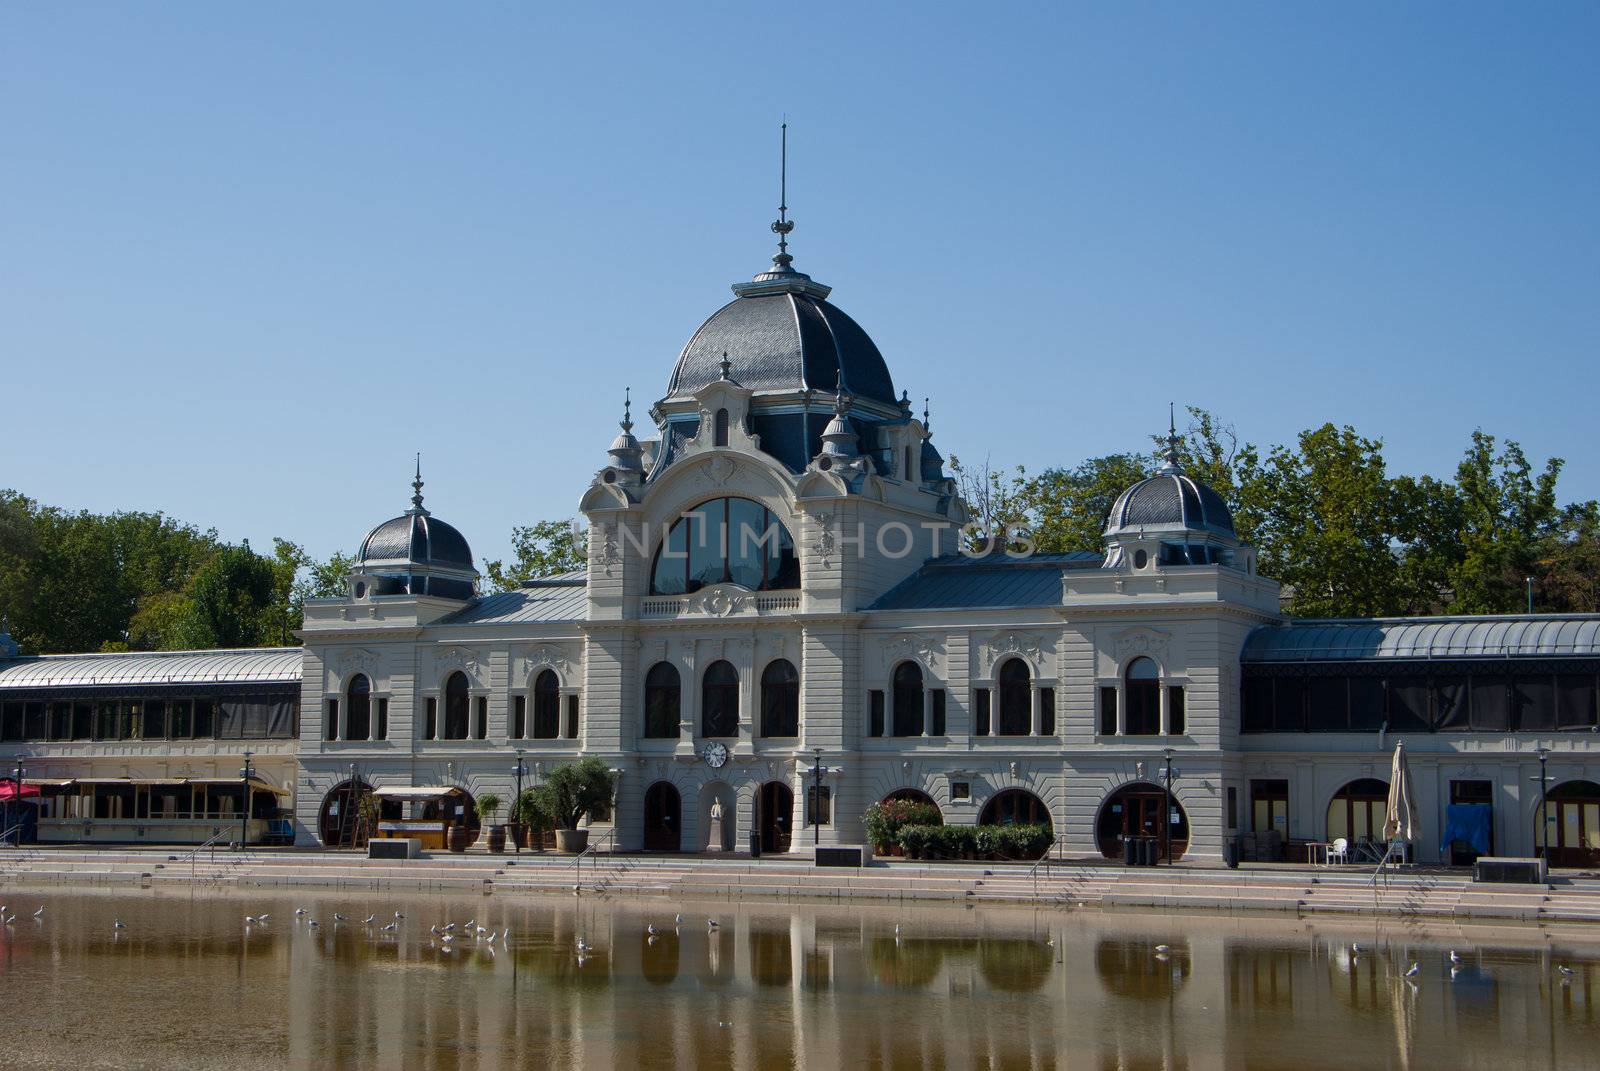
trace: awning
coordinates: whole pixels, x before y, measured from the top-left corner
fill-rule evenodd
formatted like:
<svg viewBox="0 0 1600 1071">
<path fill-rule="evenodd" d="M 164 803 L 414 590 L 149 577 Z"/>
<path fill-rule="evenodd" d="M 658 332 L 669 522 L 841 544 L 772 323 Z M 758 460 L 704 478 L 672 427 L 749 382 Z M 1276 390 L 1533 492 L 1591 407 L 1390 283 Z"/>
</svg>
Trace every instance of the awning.
<svg viewBox="0 0 1600 1071">
<path fill-rule="evenodd" d="M 0 781 L 0 801 L 9 801 L 18 798 L 18 786 L 14 779 L 6 781 Z M 38 786 L 24 781 L 21 787 L 20 797 L 25 799 L 40 796 L 41 792 Z"/>
<path fill-rule="evenodd" d="M 226 787 L 239 787 L 242 779 L 237 777 L 229 778 L 218 777 L 214 778 L 185 778 L 184 783 L 199 786 Z M 253 790 L 269 791 L 281 795 L 287 794 L 285 791 L 257 778 L 251 778 L 249 782 Z"/>
<path fill-rule="evenodd" d="M 381 786 L 373 790 L 372 795 L 386 799 L 409 800 L 434 800 L 461 793 L 460 789 L 448 786 Z"/>
<path fill-rule="evenodd" d="M 76 784 L 75 778 L 55 778 L 51 779 L 39 778 L 24 778 L 24 784 L 35 786 L 47 790 L 52 790 L 70 787 Z"/>
</svg>

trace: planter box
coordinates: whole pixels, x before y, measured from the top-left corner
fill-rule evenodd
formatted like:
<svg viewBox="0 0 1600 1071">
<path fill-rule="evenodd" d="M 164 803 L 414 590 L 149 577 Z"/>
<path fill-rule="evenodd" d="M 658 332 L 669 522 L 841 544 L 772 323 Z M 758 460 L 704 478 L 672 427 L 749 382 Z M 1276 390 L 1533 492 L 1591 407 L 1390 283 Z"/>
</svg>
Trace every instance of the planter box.
<svg viewBox="0 0 1600 1071">
<path fill-rule="evenodd" d="M 419 858 L 421 854 L 421 841 L 417 838 L 387 838 L 368 841 L 368 854 L 370 859 L 412 859 Z"/>
<path fill-rule="evenodd" d="M 1474 867 L 1474 882 L 1489 883 L 1545 884 L 1548 880 L 1546 860 L 1542 858 L 1484 857 L 1477 858 Z"/>
<path fill-rule="evenodd" d="M 819 846 L 815 848 L 815 866 L 820 867 L 833 867 L 860 868 L 870 865 L 872 857 L 870 847 L 863 845 L 845 845 L 843 846 Z"/>
</svg>

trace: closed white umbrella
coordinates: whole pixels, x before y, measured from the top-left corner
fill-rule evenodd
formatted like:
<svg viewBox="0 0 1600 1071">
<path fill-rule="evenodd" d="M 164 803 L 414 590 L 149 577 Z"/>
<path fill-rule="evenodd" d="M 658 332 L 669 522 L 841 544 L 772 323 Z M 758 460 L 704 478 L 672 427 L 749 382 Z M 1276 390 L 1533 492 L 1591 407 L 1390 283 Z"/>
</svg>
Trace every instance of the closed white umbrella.
<svg viewBox="0 0 1600 1071">
<path fill-rule="evenodd" d="M 1396 742 L 1390 780 L 1384 829 L 1384 838 L 1389 841 L 1400 839 L 1410 842 L 1414 840 L 1416 822 L 1415 795 L 1402 740 Z"/>
</svg>

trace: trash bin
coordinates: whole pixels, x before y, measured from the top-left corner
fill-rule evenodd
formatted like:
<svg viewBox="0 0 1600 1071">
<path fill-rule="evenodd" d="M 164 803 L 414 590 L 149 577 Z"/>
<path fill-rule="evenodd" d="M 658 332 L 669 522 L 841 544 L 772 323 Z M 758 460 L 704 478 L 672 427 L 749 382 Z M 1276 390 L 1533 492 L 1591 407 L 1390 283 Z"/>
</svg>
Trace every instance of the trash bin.
<svg viewBox="0 0 1600 1071">
<path fill-rule="evenodd" d="M 1138 850 L 1137 861 L 1139 866 L 1148 866 L 1152 865 L 1151 839 L 1142 837 L 1138 840 Z"/>
<path fill-rule="evenodd" d="M 1154 866 L 1158 865 L 1160 852 L 1159 841 L 1155 838 L 1146 838 L 1145 843 L 1145 850 L 1146 854 L 1145 863 L 1146 866 Z"/>
<path fill-rule="evenodd" d="M 749 853 L 752 858 L 760 858 L 762 849 L 761 838 L 759 830 L 752 829 L 749 834 Z"/>
<path fill-rule="evenodd" d="M 1140 858 L 1138 850 L 1139 839 L 1131 837 L 1124 837 L 1123 845 L 1124 864 L 1128 866 L 1140 865 Z"/>
</svg>

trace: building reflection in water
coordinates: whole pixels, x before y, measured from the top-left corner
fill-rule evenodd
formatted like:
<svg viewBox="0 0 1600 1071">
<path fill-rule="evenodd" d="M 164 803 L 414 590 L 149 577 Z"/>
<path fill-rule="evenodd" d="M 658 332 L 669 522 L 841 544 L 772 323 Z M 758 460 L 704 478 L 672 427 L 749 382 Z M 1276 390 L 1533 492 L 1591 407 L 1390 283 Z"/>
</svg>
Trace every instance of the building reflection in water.
<svg viewBox="0 0 1600 1071">
<path fill-rule="evenodd" d="M 1079 912 L 719 904 L 671 922 L 680 905 L 501 898 L 407 900 L 405 928 L 394 934 L 330 916 L 392 915 L 393 905 L 310 900 L 319 929 L 295 919 L 291 900 L 45 894 L 49 921 L 13 927 L 0 946 L 0 971 L 9 992 L 51 994 L 49 1028 L 24 1032 L 10 1057 L 23 1065 L 100 1062 L 109 1037 L 130 1063 L 196 1067 L 234 1065 L 240 1052 L 273 1066 L 446 1069 L 513 1064 L 585 1067 L 1072 1067 L 1186 1069 L 1284 1066 L 1285 1053 L 1336 1055 L 1341 1066 L 1402 1067 L 1579 1067 L 1600 1049 L 1600 947 L 1531 929 L 1481 931 L 1405 926 L 1340 926 L 1281 919 L 1215 919 Z M 509 947 L 464 931 L 467 919 L 496 931 L 511 929 Z M 245 911 L 271 910 L 270 926 L 242 927 Z M 427 932 L 449 920 L 459 924 L 451 943 Z"/>
</svg>

